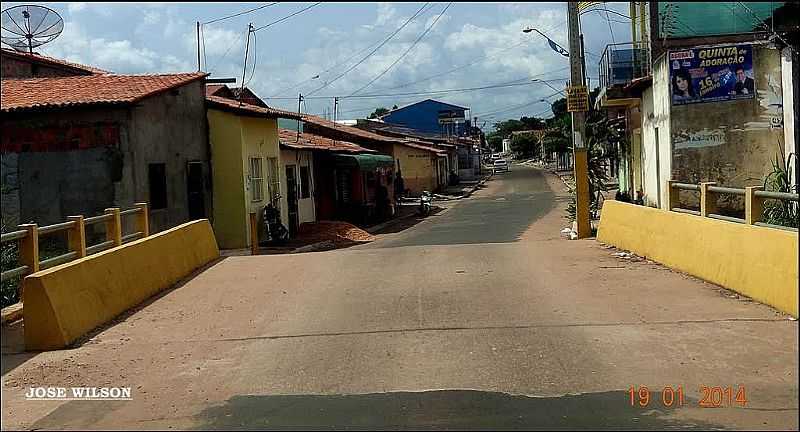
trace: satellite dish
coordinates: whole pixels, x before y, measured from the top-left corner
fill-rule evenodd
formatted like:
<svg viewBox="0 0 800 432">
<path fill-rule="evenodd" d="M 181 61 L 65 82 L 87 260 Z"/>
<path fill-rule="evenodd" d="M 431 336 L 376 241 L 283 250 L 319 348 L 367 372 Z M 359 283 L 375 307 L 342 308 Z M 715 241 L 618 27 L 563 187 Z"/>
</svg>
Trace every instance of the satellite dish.
<svg viewBox="0 0 800 432">
<path fill-rule="evenodd" d="M 10 46 L 17 51 L 33 53 L 33 48 L 43 45 L 53 40 L 60 35 L 64 27 L 63 19 L 57 12 L 47 7 L 34 5 L 21 5 L 5 9 L 0 15 L 0 20 L 2 24 L 2 42 Z"/>
</svg>

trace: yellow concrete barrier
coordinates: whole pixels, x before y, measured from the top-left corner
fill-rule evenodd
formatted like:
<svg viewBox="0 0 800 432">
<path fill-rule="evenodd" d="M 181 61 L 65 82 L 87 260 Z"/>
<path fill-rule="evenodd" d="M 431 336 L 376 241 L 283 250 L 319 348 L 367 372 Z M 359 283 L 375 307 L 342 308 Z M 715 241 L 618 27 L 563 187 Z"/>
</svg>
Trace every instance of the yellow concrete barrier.
<svg viewBox="0 0 800 432">
<path fill-rule="evenodd" d="M 798 233 L 783 230 L 740 224 L 630 204 L 617 201 L 606 201 L 603 205 L 597 240 L 635 253 L 670 267 L 738 292 L 794 316 L 798 317 Z"/>
<path fill-rule="evenodd" d="M 59 349 L 65 347 L 83 335 L 157 293 L 171 286 L 198 268 L 219 257 L 219 248 L 208 220 L 198 220 L 83 258 L 27 276 L 24 280 L 23 302 L 24 306 L 24 330 L 26 349 L 31 350 Z"/>
</svg>

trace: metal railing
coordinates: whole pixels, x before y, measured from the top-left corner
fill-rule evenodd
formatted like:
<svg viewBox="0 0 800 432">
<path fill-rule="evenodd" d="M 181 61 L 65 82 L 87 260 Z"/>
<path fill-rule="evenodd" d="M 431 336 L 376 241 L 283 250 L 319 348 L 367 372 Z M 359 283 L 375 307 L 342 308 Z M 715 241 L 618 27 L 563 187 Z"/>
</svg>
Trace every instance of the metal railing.
<svg viewBox="0 0 800 432">
<path fill-rule="evenodd" d="M 118 208 L 112 208 L 106 209 L 104 214 L 92 217 L 85 218 L 81 215 L 68 217 L 68 221 L 51 225 L 39 227 L 35 224 L 27 224 L 19 225 L 19 230 L 3 233 L 0 239 L 0 243 L 19 241 L 19 255 L 18 262 L 19 266 L 2 272 L 1 279 L 3 281 L 16 277 L 24 276 L 108 249 L 149 235 L 149 215 L 147 203 L 136 203 L 133 208 L 122 211 Z M 40 261 L 39 252 L 39 237 L 59 232 L 66 232 L 69 252 Z M 101 223 L 105 223 L 106 240 L 95 245 L 87 246 L 85 231 L 86 226 Z M 122 236 L 122 216 L 136 216 L 136 232 Z M 22 283 L 17 288 L 20 302 L 22 298 L 21 291 Z"/>
<path fill-rule="evenodd" d="M 627 42 L 607 45 L 602 54 L 599 64 L 599 78 L 600 88 L 603 89 L 616 85 L 624 85 L 631 82 L 634 79 L 644 77 L 650 75 L 649 46 L 647 42 Z"/>
<path fill-rule="evenodd" d="M 800 202 L 799 194 L 795 193 L 764 191 L 761 186 L 755 186 L 743 188 L 735 188 L 716 186 L 716 182 L 705 182 L 698 184 L 688 184 L 671 180 L 667 182 L 668 198 L 668 208 L 673 211 L 737 223 L 792 231 L 797 232 L 798 228 L 766 223 L 762 221 L 764 206 L 764 202 L 771 199 Z M 744 218 L 740 218 L 718 214 L 717 202 L 720 194 L 725 194 L 744 197 L 745 205 Z M 678 194 L 682 190 L 700 192 L 700 211 L 681 208 Z"/>
</svg>

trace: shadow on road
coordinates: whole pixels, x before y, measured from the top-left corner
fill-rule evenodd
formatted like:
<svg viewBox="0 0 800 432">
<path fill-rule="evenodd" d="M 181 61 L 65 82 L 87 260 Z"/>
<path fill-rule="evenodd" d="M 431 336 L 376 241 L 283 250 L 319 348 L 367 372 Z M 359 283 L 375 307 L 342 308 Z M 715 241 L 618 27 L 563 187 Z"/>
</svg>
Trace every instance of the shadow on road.
<svg viewBox="0 0 800 432">
<path fill-rule="evenodd" d="M 236 396 L 221 406 L 208 408 L 197 416 L 201 429 L 478 429 L 499 430 L 522 429 L 626 429 L 719 428 L 717 425 L 680 422 L 668 417 L 670 409 L 662 407 L 631 407 L 627 391 L 613 391 L 554 397 L 531 397 L 470 390 L 440 390 L 423 392 L 401 392 L 349 395 L 294 395 Z"/>
<path fill-rule="evenodd" d="M 375 232 L 374 234 L 385 234 L 398 233 L 414 226 L 428 218 L 415 214 L 414 215 L 401 219 L 389 225 L 382 229 Z M 431 208 L 431 213 L 428 217 L 436 215 L 444 211 L 444 208 L 435 206 L 435 203 Z"/>
</svg>

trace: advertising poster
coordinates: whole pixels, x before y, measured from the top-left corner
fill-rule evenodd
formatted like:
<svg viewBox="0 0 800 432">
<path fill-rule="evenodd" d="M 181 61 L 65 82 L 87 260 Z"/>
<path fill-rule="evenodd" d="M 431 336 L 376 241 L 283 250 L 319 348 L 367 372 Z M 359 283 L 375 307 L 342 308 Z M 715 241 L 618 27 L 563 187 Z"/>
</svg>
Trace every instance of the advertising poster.
<svg viewBox="0 0 800 432">
<path fill-rule="evenodd" d="M 752 47 L 748 45 L 735 45 L 691 49 L 671 52 L 669 53 L 672 100 L 673 105 L 723 101 L 754 98 L 755 88 L 752 54 Z"/>
</svg>

